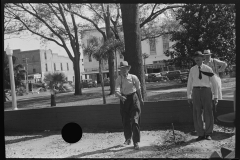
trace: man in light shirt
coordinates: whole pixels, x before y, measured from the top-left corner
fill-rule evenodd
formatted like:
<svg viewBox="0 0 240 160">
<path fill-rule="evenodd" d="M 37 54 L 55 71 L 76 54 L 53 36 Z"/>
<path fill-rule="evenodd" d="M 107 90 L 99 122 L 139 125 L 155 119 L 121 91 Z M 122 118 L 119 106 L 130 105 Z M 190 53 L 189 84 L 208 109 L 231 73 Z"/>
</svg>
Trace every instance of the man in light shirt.
<svg viewBox="0 0 240 160">
<path fill-rule="evenodd" d="M 139 127 L 141 110 L 140 103 L 143 105 L 144 103 L 142 98 L 141 91 L 140 82 L 137 76 L 128 73 L 131 67 L 131 66 L 128 65 L 128 62 L 124 61 L 120 63 L 120 76 L 116 79 L 116 83 L 115 92 L 116 96 L 120 98 L 120 111 L 122 118 L 122 120 L 124 131 L 125 140 L 124 144 L 126 145 L 130 145 L 131 144 L 131 140 L 132 138 L 134 144 L 134 148 L 138 150 L 139 149 L 140 135 L 140 129 Z"/>
<path fill-rule="evenodd" d="M 204 59 L 205 59 L 203 63 L 207 65 L 212 68 L 213 71 L 216 76 L 217 84 L 218 99 L 222 99 L 222 90 L 221 79 L 219 75 L 219 72 L 224 72 L 225 68 L 227 67 L 227 63 L 223 61 L 219 61 L 221 60 L 215 58 L 211 58 L 212 52 L 211 54 L 210 50 L 204 50 L 203 56 L 204 54 Z M 216 107 L 214 104 L 214 102 L 213 105 L 214 110 L 216 110 L 217 105 Z M 213 87 L 210 87 L 212 88 L 212 91 L 214 94 Z"/>
<path fill-rule="evenodd" d="M 187 92 L 188 102 L 189 104 L 193 104 L 193 113 L 194 127 L 197 133 L 198 137 L 195 141 L 199 141 L 205 139 L 211 140 L 211 135 L 213 131 L 213 120 L 212 101 L 212 97 L 211 84 L 213 85 L 214 93 L 214 100 L 215 106 L 218 102 L 218 100 L 217 83 L 215 77 L 211 68 L 203 63 L 203 55 L 200 51 L 196 51 L 194 55 L 194 60 L 197 64 L 191 68 L 190 71 L 188 79 L 187 88 Z M 202 119 L 202 115 L 203 113 L 204 120 Z M 205 128 L 204 125 L 204 121 L 205 123 Z"/>
</svg>

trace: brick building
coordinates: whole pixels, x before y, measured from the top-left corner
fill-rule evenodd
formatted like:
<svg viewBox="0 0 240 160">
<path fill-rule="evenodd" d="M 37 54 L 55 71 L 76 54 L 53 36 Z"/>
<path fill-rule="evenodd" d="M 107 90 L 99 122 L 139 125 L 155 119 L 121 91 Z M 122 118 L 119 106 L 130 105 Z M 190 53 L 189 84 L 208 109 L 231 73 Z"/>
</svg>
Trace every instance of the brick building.
<svg viewBox="0 0 240 160">
<path fill-rule="evenodd" d="M 39 49 L 35 50 L 24 51 L 18 50 L 13 50 L 13 56 L 17 57 L 16 64 L 21 64 L 26 68 L 24 69 L 28 68 L 28 75 L 29 79 L 33 82 L 37 82 L 42 81 L 43 83 L 44 75 L 47 73 L 59 72 L 63 72 L 66 76 L 66 80 L 74 82 L 74 73 L 73 64 L 69 57 L 65 56 L 58 55 L 57 53 L 52 53 L 52 51 L 50 50 L 44 50 Z M 84 71 L 83 61 L 84 60 L 80 59 L 80 72 Z M 27 58 L 27 62 L 23 60 Z M 26 67 L 26 63 L 27 65 L 29 67 Z"/>
</svg>

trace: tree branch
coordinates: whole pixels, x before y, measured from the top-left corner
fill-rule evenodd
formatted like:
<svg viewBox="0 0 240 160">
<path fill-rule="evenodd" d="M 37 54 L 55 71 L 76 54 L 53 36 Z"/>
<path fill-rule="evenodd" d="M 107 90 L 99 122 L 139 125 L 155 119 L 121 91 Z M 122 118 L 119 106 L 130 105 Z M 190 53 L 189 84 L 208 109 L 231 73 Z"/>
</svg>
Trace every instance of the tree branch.
<svg viewBox="0 0 240 160">
<path fill-rule="evenodd" d="M 76 50 L 74 43 L 75 42 L 74 38 L 71 33 L 68 24 L 67 26 L 67 22 L 64 14 L 63 11 L 61 4 L 58 3 L 60 13 L 63 19 L 63 24 L 68 34 L 72 48 L 74 51 Z M 75 52 L 73 53 L 75 54 Z"/>
<path fill-rule="evenodd" d="M 99 16 L 100 18 L 104 20 L 104 18 L 97 12 L 96 11 L 93 7 L 91 3 L 89 5 L 91 6 L 85 5 L 87 6 Z"/>
<path fill-rule="evenodd" d="M 169 9 L 183 7 L 183 5 L 176 5 L 172 6 L 169 6 L 159 10 L 158 11 L 154 13 L 152 9 L 152 13 L 140 24 L 140 28 L 141 28 L 147 23 L 151 21 L 156 18 L 156 17 L 164 12 Z M 154 7 L 153 10 L 155 7 L 154 5 Z"/>
<path fill-rule="evenodd" d="M 96 24 L 90 19 L 77 13 L 73 11 L 71 11 L 67 9 L 64 7 L 65 10 L 78 16 L 81 18 L 86 20 L 93 24 L 96 29 L 103 35 L 105 41 L 107 39 L 105 34 L 106 33 L 102 31 L 97 25 L 98 24 Z"/>
<path fill-rule="evenodd" d="M 23 9 L 27 12 L 33 16 L 37 18 L 41 21 L 49 28 L 52 33 L 54 33 L 58 38 L 59 36 L 59 39 L 63 42 L 61 43 L 65 43 L 61 36 L 52 29 L 52 26 L 51 28 L 47 22 L 37 15 L 29 11 L 22 6 L 20 6 L 16 4 L 13 4 Z"/>
<path fill-rule="evenodd" d="M 64 46 L 55 40 L 51 38 L 47 37 L 32 30 L 18 17 L 17 20 L 19 20 L 27 29 L 28 30 L 33 33 L 45 39 L 47 39 L 54 42 L 60 46 L 62 47 Z"/>
<path fill-rule="evenodd" d="M 77 28 L 75 20 L 74 15 L 72 12 L 71 15 L 73 23 L 75 35 L 75 45 L 76 49 L 79 54 L 79 58 L 80 56 L 80 51 L 79 47 L 78 34 L 78 28 Z"/>
<path fill-rule="evenodd" d="M 171 32 L 164 32 L 166 33 L 162 33 L 154 36 L 147 36 L 141 39 L 141 41 L 143 41 L 147 39 L 157 38 L 164 35 L 173 33 Z"/>
</svg>

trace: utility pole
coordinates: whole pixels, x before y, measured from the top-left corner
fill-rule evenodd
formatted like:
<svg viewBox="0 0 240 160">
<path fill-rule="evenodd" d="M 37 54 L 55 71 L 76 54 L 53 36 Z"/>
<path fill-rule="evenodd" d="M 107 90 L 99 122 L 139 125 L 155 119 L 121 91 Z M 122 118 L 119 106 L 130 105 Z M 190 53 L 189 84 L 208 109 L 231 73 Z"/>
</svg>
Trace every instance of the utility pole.
<svg viewBox="0 0 240 160">
<path fill-rule="evenodd" d="M 28 66 L 27 59 L 29 58 L 23 58 L 23 62 L 25 62 L 26 68 L 25 72 L 26 70 L 26 80 L 25 78 L 26 82 L 26 89 L 27 95 L 29 90 L 28 87 L 29 89 L 28 84 Z"/>
</svg>

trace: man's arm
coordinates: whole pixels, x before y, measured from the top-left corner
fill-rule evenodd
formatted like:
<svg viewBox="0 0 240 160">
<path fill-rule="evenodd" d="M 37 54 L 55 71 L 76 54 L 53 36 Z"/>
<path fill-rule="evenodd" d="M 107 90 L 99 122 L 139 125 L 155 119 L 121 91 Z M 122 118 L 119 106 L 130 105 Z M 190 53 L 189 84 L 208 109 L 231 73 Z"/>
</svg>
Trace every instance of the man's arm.
<svg viewBox="0 0 240 160">
<path fill-rule="evenodd" d="M 192 91 L 193 85 L 192 87 L 193 80 L 192 73 L 192 69 L 190 69 L 189 76 L 188 77 L 187 90 L 187 98 L 190 99 L 191 99 Z"/>
<path fill-rule="evenodd" d="M 122 94 L 121 96 L 120 86 L 121 84 L 120 80 L 120 76 L 116 79 L 115 90 L 115 95 L 120 98 L 121 98 Z"/>
<path fill-rule="evenodd" d="M 214 59 L 214 60 L 217 64 L 217 65 L 221 67 L 218 69 L 218 72 L 223 72 L 227 66 L 227 63 L 218 59 Z"/>
<path fill-rule="evenodd" d="M 210 78 L 211 85 L 212 84 L 214 96 L 214 100 L 216 98 L 218 98 L 218 86 L 216 78 L 216 75 L 213 76 L 208 78 Z"/>
</svg>

